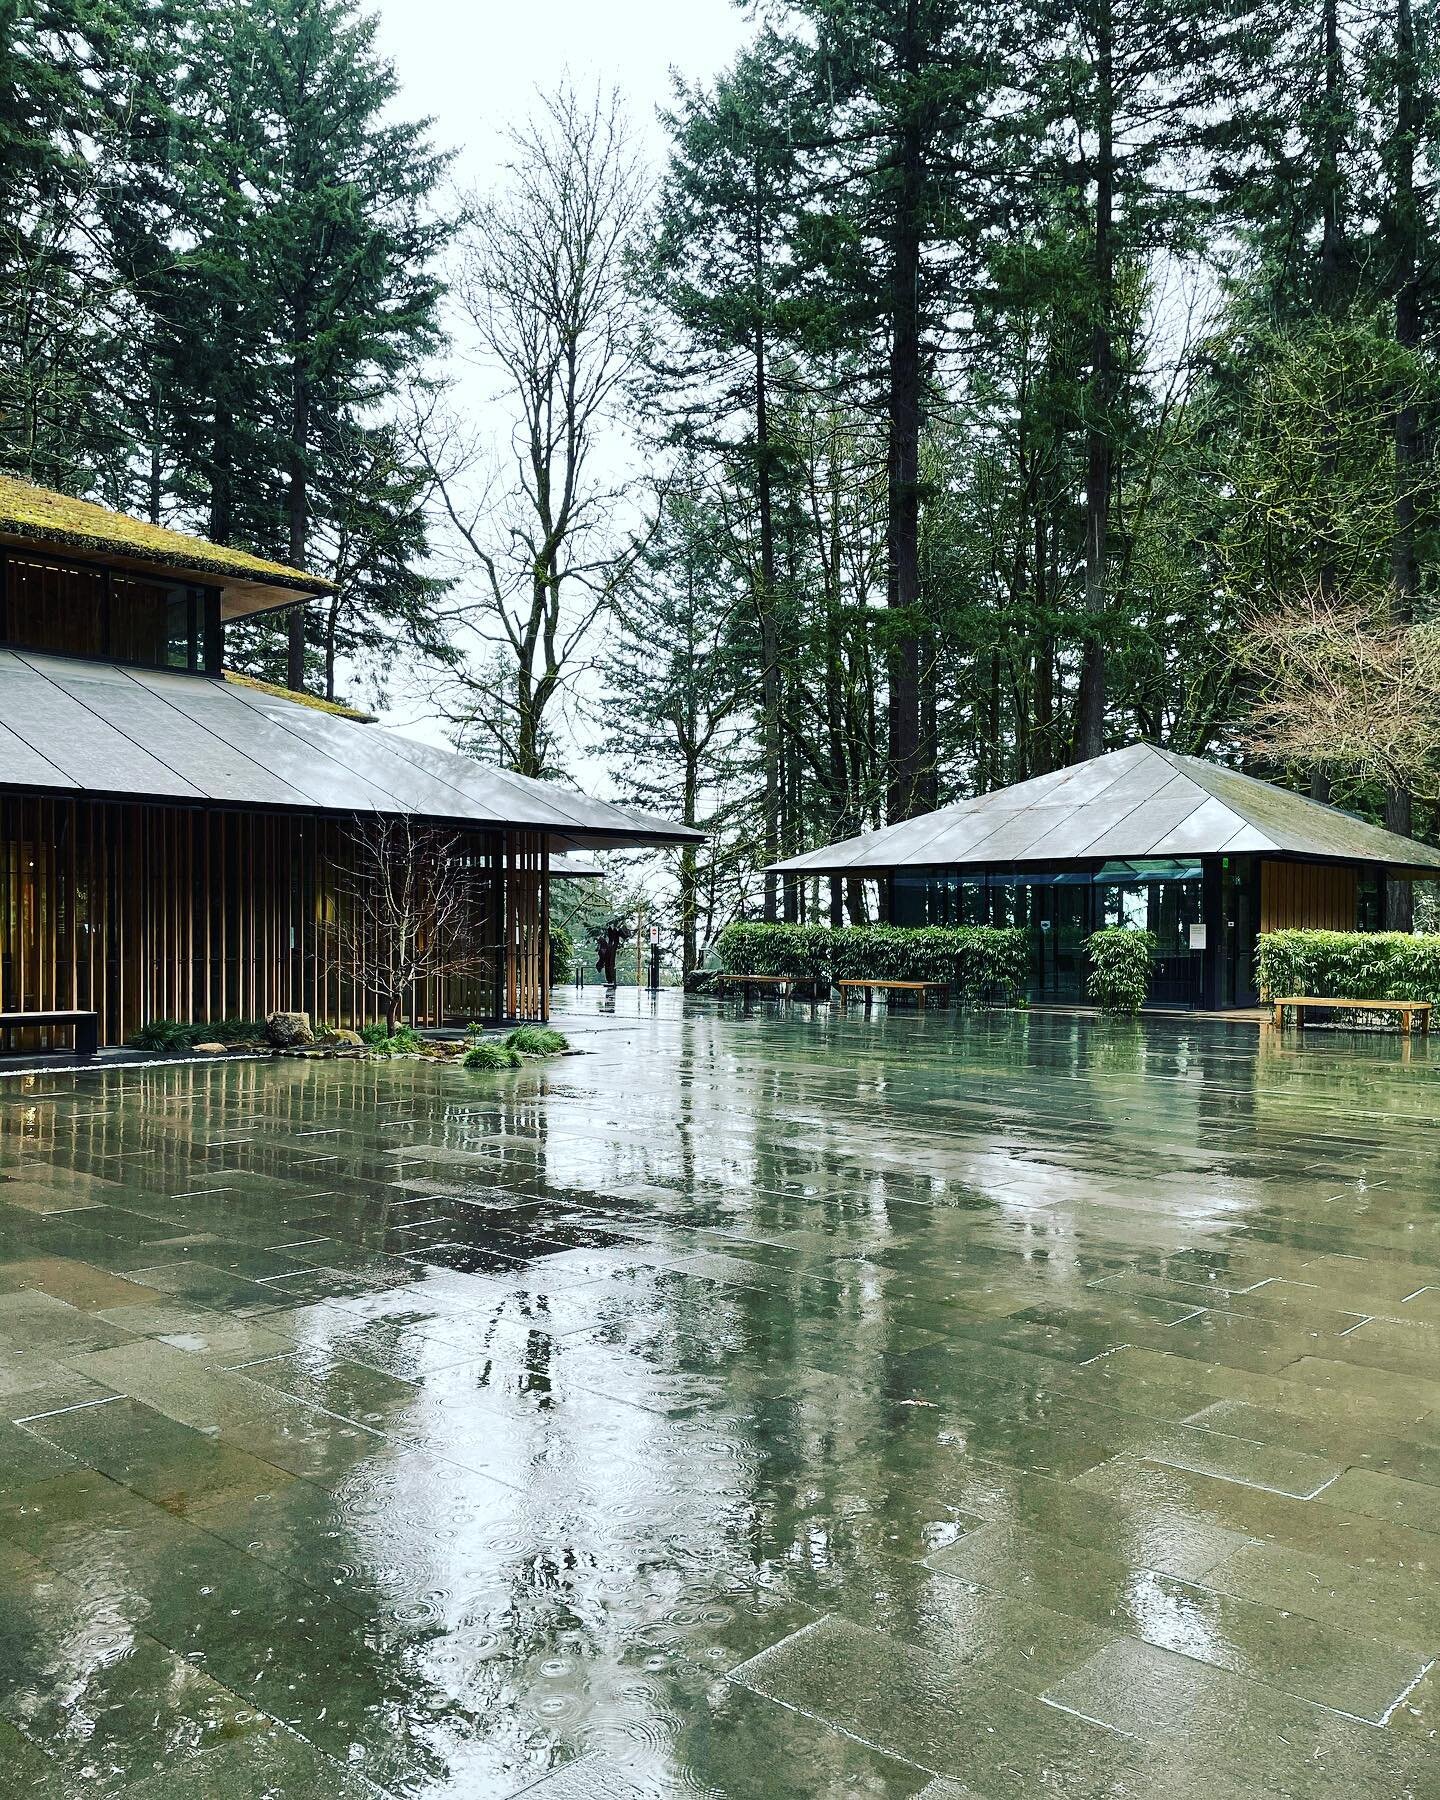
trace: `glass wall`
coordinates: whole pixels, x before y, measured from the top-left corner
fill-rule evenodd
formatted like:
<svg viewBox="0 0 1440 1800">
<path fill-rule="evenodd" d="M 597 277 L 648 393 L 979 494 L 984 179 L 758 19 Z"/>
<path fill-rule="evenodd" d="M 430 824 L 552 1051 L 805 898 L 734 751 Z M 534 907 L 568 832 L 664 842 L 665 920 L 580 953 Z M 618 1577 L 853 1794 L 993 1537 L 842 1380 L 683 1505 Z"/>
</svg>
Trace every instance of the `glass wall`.
<svg viewBox="0 0 1440 1800">
<path fill-rule="evenodd" d="M 1084 975 L 1083 938 L 1104 925 L 1149 929 L 1157 938 L 1157 962 L 1150 998 L 1168 1004 L 1199 1004 L 1202 952 L 1191 930 L 1204 924 L 1202 870 L 1199 860 L 1151 859 L 1097 863 L 1088 867 L 949 870 L 939 868 L 898 871 L 892 878 L 892 920 L 899 925 L 998 925 L 1027 927 L 1031 934 L 1031 998 L 1063 1001 L 1083 999 Z"/>
<path fill-rule="evenodd" d="M 43 558 L 8 549 L 4 554 L 4 579 L 0 586 L 0 645 L 92 659 L 105 658 L 140 666 L 219 674 L 222 661 L 219 590 L 158 579 L 129 571 Z"/>
</svg>

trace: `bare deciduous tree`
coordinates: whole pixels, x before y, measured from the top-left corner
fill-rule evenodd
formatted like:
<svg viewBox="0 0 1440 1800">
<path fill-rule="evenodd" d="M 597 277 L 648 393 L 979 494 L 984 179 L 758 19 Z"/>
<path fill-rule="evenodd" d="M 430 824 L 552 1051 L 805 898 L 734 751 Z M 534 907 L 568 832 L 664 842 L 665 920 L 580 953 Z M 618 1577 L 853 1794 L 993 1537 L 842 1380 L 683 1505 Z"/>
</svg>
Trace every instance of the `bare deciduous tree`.
<svg viewBox="0 0 1440 1800">
<path fill-rule="evenodd" d="M 458 622 L 501 650 L 507 678 L 497 685 L 494 661 L 445 685 L 436 702 L 462 737 L 501 746 L 515 770 L 530 777 L 547 773 L 546 713 L 571 676 L 591 630 L 631 571 L 644 534 L 636 522 L 633 488 L 598 468 L 598 440 L 642 354 L 642 315 L 630 283 L 630 256 L 641 224 L 645 189 L 617 95 L 584 100 L 565 86 L 541 98 L 536 117 L 511 133 L 506 183 L 496 194 L 469 197 L 454 287 L 485 371 L 500 373 L 498 400 L 511 414 L 510 456 L 487 475 L 483 453 L 455 422 L 434 413 L 422 424 L 422 439 L 439 499 L 477 592 L 458 609 Z"/>
<path fill-rule="evenodd" d="M 389 1034 L 394 1035 L 408 996 L 418 984 L 435 978 L 472 979 L 489 972 L 494 945 L 483 941 L 488 871 L 477 864 L 461 835 L 417 821 L 408 815 L 359 815 L 346 831 L 348 854 L 337 867 L 334 884 L 336 916 L 322 927 L 321 945 L 328 969 L 377 999 Z"/>
<path fill-rule="evenodd" d="M 1440 628 L 1395 620 L 1388 595 L 1346 602 L 1317 589 L 1252 619 L 1241 644 L 1241 658 L 1256 680 L 1258 693 L 1241 736 L 1247 747 L 1270 760 L 1370 779 L 1432 797 L 1440 790 Z"/>
</svg>

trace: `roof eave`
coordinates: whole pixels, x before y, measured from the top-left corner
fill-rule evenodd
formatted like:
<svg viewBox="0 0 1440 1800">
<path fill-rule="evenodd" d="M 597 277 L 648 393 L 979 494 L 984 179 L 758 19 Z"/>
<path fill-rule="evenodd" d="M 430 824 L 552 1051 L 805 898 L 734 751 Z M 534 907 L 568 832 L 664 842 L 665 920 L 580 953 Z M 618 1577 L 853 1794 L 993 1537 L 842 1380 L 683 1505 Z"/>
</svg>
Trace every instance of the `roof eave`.
<svg viewBox="0 0 1440 1800">
<path fill-rule="evenodd" d="M 56 531 L 22 531 L 11 525 L 0 528 L 0 544 L 75 562 L 91 563 L 161 579 L 220 589 L 222 618 L 230 620 L 307 601 L 336 592 L 336 583 L 292 570 L 272 573 L 263 570 L 230 568 L 202 558 L 149 556 L 116 542 L 85 534 Z"/>
<path fill-rule="evenodd" d="M 553 840 L 570 842 L 588 849 L 661 847 L 670 848 L 701 845 L 708 841 L 706 834 L 683 827 L 637 828 L 631 832 L 602 827 L 587 829 L 578 825 L 550 829 L 548 834 Z M 535 829 L 517 822 L 510 829 Z"/>
</svg>

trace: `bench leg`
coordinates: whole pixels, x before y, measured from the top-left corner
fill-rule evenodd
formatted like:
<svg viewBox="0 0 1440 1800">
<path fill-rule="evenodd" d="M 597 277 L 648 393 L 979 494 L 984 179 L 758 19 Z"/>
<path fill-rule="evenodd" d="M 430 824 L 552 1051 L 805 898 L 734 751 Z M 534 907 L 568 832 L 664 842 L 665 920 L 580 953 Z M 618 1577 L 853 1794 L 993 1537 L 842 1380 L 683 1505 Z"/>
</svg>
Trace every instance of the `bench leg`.
<svg viewBox="0 0 1440 1800">
<path fill-rule="evenodd" d="M 1402 1034 L 1408 1036 L 1411 1032 L 1411 1022 L 1412 1016 L 1409 1010 L 1402 1010 L 1400 1017 L 1400 1026 Z"/>
<path fill-rule="evenodd" d="M 1284 1007 L 1278 1002 L 1274 1005 L 1273 1014 L 1273 1022 L 1276 1029 L 1282 1029 L 1284 1021 Z"/>
<path fill-rule="evenodd" d="M 91 1060 L 98 1054 L 98 1018 L 93 1016 L 76 1022 L 75 1031 L 75 1052 L 78 1060 Z"/>
</svg>

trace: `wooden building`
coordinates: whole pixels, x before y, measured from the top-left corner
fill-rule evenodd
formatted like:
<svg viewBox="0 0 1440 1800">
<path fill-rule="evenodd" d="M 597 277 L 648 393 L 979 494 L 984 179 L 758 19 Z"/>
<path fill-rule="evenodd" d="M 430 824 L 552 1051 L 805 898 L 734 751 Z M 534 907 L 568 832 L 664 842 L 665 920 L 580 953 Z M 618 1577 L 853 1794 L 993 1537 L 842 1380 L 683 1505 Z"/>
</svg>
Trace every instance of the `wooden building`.
<svg viewBox="0 0 1440 1800">
<path fill-rule="evenodd" d="M 1256 1004 L 1255 943 L 1260 934 L 1289 926 L 1347 930 L 1380 928 L 1386 879 L 1440 878 L 1440 852 L 1289 791 L 1201 759 L 1139 744 L 791 859 L 776 866 L 790 880 L 822 875 L 880 880 L 889 922 L 901 925 L 993 923 L 1026 927 L 1031 937 L 1030 997 L 1039 1002 L 1083 999 L 1085 936 L 1103 925 L 1129 925 L 1154 931 L 1159 945 L 1151 1001 L 1172 1006 L 1224 1008 Z"/>
<path fill-rule="evenodd" d="M 119 1043 L 152 1018 L 208 1021 L 298 1008 L 325 1022 L 359 1024 L 377 1012 L 366 941 L 345 920 L 357 864 L 367 853 L 367 821 L 403 818 L 464 869 L 473 958 L 463 975 L 419 983 L 406 1008 L 411 1020 L 543 1018 L 548 1010 L 548 887 L 550 855 L 692 841 L 698 833 L 387 732 L 353 712 L 224 673 L 226 623 L 324 593 L 328 585 L 303 573 L 0 476 L 0 1014 L 82 1009 L 99 1014 L 101 1043 Z"/>
</svg>

